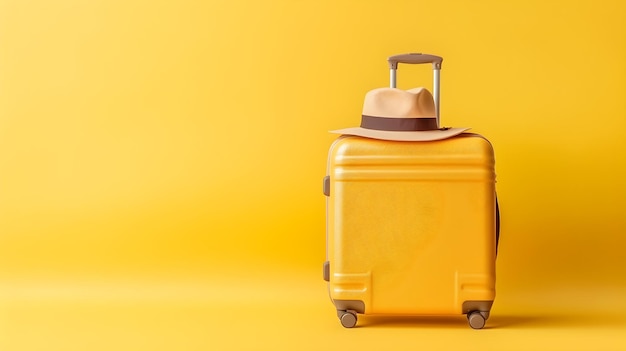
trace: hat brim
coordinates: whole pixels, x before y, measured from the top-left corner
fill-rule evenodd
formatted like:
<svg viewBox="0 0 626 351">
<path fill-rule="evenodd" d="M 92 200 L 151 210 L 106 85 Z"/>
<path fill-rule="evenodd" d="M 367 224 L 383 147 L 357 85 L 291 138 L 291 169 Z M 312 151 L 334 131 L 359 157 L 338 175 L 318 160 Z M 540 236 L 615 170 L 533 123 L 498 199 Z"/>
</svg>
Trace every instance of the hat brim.
<svg viewBox="0 0 626 351">
<path fill-rule="evenodd" d="M 460 134 L 470 129 L 471 128 L 453 128 L 432 130 L 420 131 L 388 131 L 369 129 L 358 127 L 353 128 L 348 128 L 330 131 L 331 133 L 348 135 L 352 135 L 376 139 L 394 141 L 432 141 L 446 139 Z"/>
</svg>

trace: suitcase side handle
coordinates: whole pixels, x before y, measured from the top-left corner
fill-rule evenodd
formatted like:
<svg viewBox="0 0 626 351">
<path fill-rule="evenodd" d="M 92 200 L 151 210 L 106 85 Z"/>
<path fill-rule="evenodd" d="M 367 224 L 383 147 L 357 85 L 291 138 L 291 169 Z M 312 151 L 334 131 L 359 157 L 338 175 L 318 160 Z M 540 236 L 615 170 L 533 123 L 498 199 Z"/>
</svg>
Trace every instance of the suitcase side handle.
<svg viewBox="0 0 626 351">
<path fill-rule="evenodd" d="M 418 53 L 410 53 L 406 54 L 402 54 L 390 56 L 388 60 L 390 71 L 390 88 L 396 88 L 396 71 L 399 63 L 415 64 L 432 63 L 433 69 L 433 94 L 435 105 L 437 127 L 440 128 L 440 71 L 443 58 L 435 55 Z"/>
</svg>

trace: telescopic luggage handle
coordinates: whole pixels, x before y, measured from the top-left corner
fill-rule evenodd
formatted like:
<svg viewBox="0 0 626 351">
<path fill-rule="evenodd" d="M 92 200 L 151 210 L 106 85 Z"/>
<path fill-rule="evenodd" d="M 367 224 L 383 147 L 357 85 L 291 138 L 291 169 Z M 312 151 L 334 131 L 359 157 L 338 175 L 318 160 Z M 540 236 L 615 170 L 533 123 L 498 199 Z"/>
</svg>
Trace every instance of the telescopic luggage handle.
<svg viewBox="0 0 626 351">
<path fill-rule="evenodd" d="M 437 127 L 439 127 L 440 113 L 440 72 L 443 59 L 442 57 L 434 55 L 418 53 L 411 53 L 407 54 L 401 54 L 388 57 L 388 61 L 390 70 L 390 88 L 396 88 L 396 71 L 398 67 L 398 63 L 417 64 L 432 63 L 433 69 L 433 94 L 435 102 Z"/>
</svg>

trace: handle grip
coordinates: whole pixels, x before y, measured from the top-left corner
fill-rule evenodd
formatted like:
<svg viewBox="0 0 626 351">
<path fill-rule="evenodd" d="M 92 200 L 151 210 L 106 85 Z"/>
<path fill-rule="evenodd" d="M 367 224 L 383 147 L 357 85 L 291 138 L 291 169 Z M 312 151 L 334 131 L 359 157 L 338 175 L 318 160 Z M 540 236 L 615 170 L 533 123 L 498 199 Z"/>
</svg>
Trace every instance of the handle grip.
<svg viewBox="0 0 626 351">
<path fill-rule="evenodd" d="M 394 70 L 397 69 L 398 63 L 417 64 L 428 63 L 432 63 L 433 69 L 440 70 L 443 59 L 442 57 L 434 55 L 418 53 L 409 53 L 405 54 L 393 55 L 388 58 L 389 68 Z"/>
</svg>

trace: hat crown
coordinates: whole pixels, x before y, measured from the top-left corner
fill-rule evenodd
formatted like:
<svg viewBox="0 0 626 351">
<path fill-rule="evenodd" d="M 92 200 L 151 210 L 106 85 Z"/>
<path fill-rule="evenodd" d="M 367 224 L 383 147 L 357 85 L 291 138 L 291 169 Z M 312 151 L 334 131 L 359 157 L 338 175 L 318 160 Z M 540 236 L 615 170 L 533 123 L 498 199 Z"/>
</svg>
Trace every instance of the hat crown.
<svg viewBox="0 0 626 351">
<path fill-rule="evenodd" d="M 434 100 L 432 95 L 426 88 L 420 87 L 405 91 L 400 89 L 392 88 L 380 88 L 371 90 L 366 94 L 363 106 L 363 115 L 392 118 L 432 118 L 436 116 L 436 110 Z"/>
</svg>

